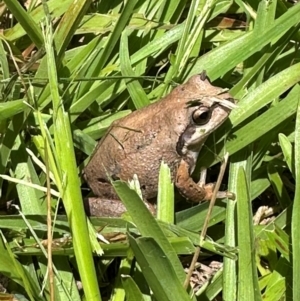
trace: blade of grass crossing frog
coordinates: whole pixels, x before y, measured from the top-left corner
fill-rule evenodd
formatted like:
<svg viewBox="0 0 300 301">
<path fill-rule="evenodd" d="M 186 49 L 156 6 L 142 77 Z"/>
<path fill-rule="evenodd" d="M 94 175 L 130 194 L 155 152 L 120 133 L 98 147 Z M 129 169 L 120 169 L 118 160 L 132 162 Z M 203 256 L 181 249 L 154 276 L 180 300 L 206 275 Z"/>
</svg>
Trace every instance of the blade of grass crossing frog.
<svg viewBox="0 0 300 301">
<path fill-rule="evenodd" d="M 298 105 L 296 118 L 295 139 L 294 161 L 295 167 L 295 184 L 296 188 L 295 193 L 293 205 L 292 218 L 292 248 L 293 282 L 293 300 L 300 300 L 300 291 L 298 288 L 300 281 L 300 259 L 299 261 L 300 255 L 300 243 L 299 245 L 300 237 L 299 225 L 300 215 L 300 116 L 299 95 L 298 97 Z"/>
<path fill-rule="evenodd" d="M 232 132 L 231 135 L 237 139 L 228 140 L 224 148 L 223 142 L 215 144 L 211 146 L 212 140 L 208 139 L 207 147 L 214 147 L 218 150 L 218 153 L 224 153 L 226 146 L 226 151 L 228 151 L 231 155 L 235 153 L 272 130 L 272 134 L 280 133 L 286 126 L 292 120 L 293 116 L 296 112 L 297 107 L 298 97 L 300 89 L 297 84 L 282 101 L 271 107 L 265 112 L 254 119 L 237 130 Z M 205 160 L 209 162 L 213 162 L 211 165 L 216 163 L 220 160 L 214 156 L 210 152 L 206 152 L 201 158 L 201 160 Z"/>
<path fill-rule="evenodd" d="M 157 218 L 162 221 L 169 223 L 174 223 L 174 211 L 175 213 L 174 204 L 174 186 L 171 180 L 171 176 L 170 169 L 166 163 L 162 162 L 160 167 L 159 178 L 157 208 Z"/>
<path fill-rule="evenodd" d="M 239 254 L 238 263 L 238 279 L 237 296 L 239 301 L 257 300 L 261 300 L 261 297 L 258 282 L 258 278 L 255 260 L 255 248 L 253 227 L 251 206 L 246 175 L 243 167 L 239 167 L 238 174 L 237 191 L 236 189 L 237 209 L 238 237 Z"/>
<path fill-rule="evenodd" d="M 116 181 L 112 183 L 118 195 L 126 207 L 127 211 L 130 215 L 134 223 L 140 232 L 144 236 L 151 237 L 155 237 L 155 239 L 172 264 L 178 278 L 183 283 L 185 276 L 182 266 L 173 248 L 167 239 L 164 233 L 159 225 L 155 219 L 134 190 L 130 189 L 126 183 L 121 181 Z"/>
</svg>

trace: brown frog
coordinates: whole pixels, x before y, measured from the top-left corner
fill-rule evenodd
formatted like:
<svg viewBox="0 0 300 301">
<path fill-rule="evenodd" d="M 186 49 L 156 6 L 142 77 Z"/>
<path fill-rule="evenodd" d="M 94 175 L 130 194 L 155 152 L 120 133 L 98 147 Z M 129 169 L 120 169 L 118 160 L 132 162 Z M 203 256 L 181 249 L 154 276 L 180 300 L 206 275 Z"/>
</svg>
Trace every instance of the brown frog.
<svg viewBox="0 0 300 301">
<path fill-rule="evenodd" d="M 138 175 L 143 197 L 148 200 L 153 198 L 157 195 L 158 183 L 158 177 L 161 161 L 167 163 L 171 170 L 172 179 L 181 194 L 193 203 L 211 199 L 213 185 L 200 185 L 194 182 L 190 176 L 194 170 L 198 155 L 207 137 L 221 125 L 227 118 L 231 110 L 233 100 L 229 94 L 224 92 L 221 88 L 212 86 L 204 71 L 200 74 L 191 77 L 188 82 L 175 88 L 171 93 L 159 101 L 133 112 L 127 116 L 116 121 L 112 124 L 107 133 L 101 140 L 84 171 L 85 179 L 95 195 L 101 198 L 90 198 L 86 206 L 90 215 L 105 216 L 119 215 L 126 210 L 120 201 L 116 201 L 118 198 L 110 183 L 110 179 L 116 180 L 120 179 L 126 181 L 133 178 L 134 173 Z M 219 192 L 219 197 L 225 197 L 226 193 Z"/>
</svg>

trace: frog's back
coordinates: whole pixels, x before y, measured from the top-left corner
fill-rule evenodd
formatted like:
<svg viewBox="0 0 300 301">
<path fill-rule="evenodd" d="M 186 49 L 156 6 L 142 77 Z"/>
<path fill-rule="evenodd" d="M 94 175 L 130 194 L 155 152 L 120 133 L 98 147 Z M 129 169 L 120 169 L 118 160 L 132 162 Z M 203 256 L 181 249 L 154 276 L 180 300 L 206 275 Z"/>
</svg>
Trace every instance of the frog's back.
<svg viewBox="0 0 300 301">
<path fill-rule="evenodd" d="M 172 114 L 165 114 L 164 111 L 163 101 L 149 106 L 141 110 L 136 111 L 129 115 L 113 123 L 105 137 L 100 141 L 92 158 L 85 170 L 85 175 L 90 184 L 91 188 L 95 193 L 93 182 L 109 182 L 109 177 L 113 179 L 121 179 L 125 181 L 132 179 L 134 174 L 137 174 L 140 182 L 144 197 L 149 198 L 156 197 L 158 177 L 160 165 L 162 160 L 169 165 L 174 174 L 179 157 L 176 151 L 176 145 L 178 138 L 178 133 L 174 128 L 172 122 L 173 118 Z M 101 193 L 97 192 L 98 196 Z"/>
</svg>

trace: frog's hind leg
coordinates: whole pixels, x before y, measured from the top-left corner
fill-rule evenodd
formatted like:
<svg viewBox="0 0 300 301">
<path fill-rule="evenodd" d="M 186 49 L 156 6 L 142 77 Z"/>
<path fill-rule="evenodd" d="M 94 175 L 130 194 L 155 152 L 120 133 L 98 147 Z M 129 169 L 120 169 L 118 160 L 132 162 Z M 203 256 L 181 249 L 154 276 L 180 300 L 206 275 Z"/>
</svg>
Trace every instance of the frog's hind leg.
<svg viewBox="0 0 300 301">
<path fill-rule="evenodd" d="M 99 197 L 90 197 L 84 199 L 84 205 L 86 213 L 90 216 L 105 217 L 121 217 L 121 215 L 127 211 L 125 206 L 124 205 L 120 200 L 116 199 L 107 199 Z M 149 211 L 153 214 L 151 215 L 156 215 L 156 209 L 154 205 L 146 201 L 144 201 L 144 203 Z"/>
<path fill-rule="evenodd" d="M 90 197 L 84 199 L 84 205 L 86 213 L 89 216 L 106 217 L 120 217 L 125 211 L 126 213 L 126 209 L 122 202 L 119 200 L 104 199 L 99 197 Z"/>
</svg>

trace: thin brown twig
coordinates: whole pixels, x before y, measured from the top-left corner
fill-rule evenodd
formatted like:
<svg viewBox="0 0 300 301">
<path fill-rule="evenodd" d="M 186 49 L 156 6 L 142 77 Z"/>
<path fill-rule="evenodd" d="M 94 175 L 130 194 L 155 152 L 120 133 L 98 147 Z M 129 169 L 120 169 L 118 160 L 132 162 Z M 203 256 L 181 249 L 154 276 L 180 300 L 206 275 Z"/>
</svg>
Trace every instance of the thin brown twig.
<svg viewBox="0 0 300 301">
<path fill-rule="evenodd" d="M 197 246 L 189 269 L 184 282 L 184 287 L 186 290 L 190 282 L 190 279 L 194 270 L 194 269 L 199 257 L 201 249 L 201 245 L 205 238 L 207 232 L 208 226 L 212 211 L 213 207 L 214 207 L 217 196 L 217 194 L 220 188 L 224 175 L 228 160 L 229 155 L 227 152 L 224 156 L 221 166 L 219 175 L 215 186 L 213 192 L 206 217 L 200 236 L 200 241 L 199 246 Z"/>
</svg>

